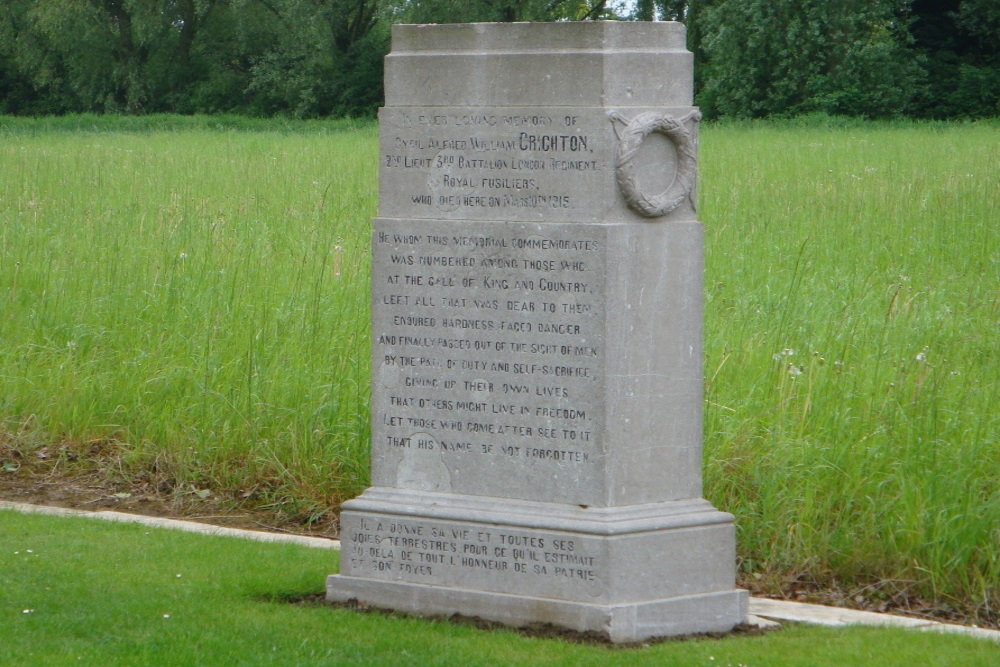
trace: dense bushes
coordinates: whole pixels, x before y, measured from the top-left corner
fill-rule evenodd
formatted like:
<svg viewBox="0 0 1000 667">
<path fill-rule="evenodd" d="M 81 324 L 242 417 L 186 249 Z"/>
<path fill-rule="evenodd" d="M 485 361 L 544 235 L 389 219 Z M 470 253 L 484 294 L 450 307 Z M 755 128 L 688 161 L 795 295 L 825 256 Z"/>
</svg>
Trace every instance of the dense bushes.
<svg viewBox="0 0 1000 667">
<path fill-rule="evenodd" d="M 626 4 L 603 0 L 138 0 L 6 0 L 0 7 L 0 113 L 34 115 L 73 112 L 118 113 L 234 113 L 304 117 L 372 114 L 381 101 L 381 58 L 388 49 L 390 23 L 509 20 L 652 19 L 684 20 L 688 26 L 689 46 L 697 58 L 697 102 L 708 116 L 755 117 L 816 112 L 863 117 L 988 117 L 1000 114 L 1000 4 L 992 0 L 644 0 Z"/>
<path fill-rule="evenodd" d="M 377 106 L 381 92 L 381 58 L 387 48 L 387 32 L 377 18 L 377 0 L 79 0 L 11 0 L 0 8 L 0 111 L 21 114 L 80 112 L 146 113 L 151 112 L 210 113 L 229 111 L 259 115 L 288 114 L 303 117 L 368 114 Z"/>
</svg>

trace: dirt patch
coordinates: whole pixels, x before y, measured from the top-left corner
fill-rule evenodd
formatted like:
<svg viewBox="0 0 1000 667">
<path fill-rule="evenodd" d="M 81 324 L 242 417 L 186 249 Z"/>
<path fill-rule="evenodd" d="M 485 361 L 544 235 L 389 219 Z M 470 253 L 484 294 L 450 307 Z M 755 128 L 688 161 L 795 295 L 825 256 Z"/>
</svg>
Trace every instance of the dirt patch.
<svg viewBox="0 0 1000 667">
<path fill-rule="evenodd" d="M 49 448 L 42 448 L 27 455 L 0 445 L 0 500 L 94 511 L 109 510 L 158 517 L 181 519 L 234 528 L 333 538 L 338 537 L 339 525 L 333 512 L 323 521 L 303 522 L 301 517 L 293 516 L 279 508 L 262 508 L 253 499 L 232 497 L 206 489 L 165 487 L 162 483 L 150 481 L 146 475 L 127 475 L 115 466 L 115 457 L 103 456 L 83 462 L 75 459 L 76 454 Z"/>
<path fill-rule="evenodd" d="M 749 590 L 753 596 L 787 601 L 799 602 L 879 613 L 885 613 L 932 621 L 1000 630 L 1000 614 L 990 609 L 978 609 L 928 600 L 915 593 L 910 582 L 874 581 L 863 585 L 847 586 L 833 579 L 822 581 L 803 576 L 793 579 L 768 579 L 760 576 L 741 573 L 737 583 L 739 587 Z"/>
</svg>

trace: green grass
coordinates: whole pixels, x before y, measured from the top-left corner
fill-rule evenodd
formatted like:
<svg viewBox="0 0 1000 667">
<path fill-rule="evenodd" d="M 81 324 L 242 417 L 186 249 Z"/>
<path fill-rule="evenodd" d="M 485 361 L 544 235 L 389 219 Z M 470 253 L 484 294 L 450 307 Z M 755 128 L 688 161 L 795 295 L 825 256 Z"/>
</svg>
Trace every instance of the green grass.
<svg viewBox="0 0 1000 667">
<path fill-rule="evenodd" d="M 336 552 L 166 531 L 148 527 L 0 512 L 0 661 L 7 665 L 99 664 L 103 665 L 344 664 L 468 665 L 545 664 L 586 665 L 765 665 L 899 664 L 986 665 L 995 661 L 997 647 L 987 640 L 902 630 L 789 627 L 765 635 L 667 642 L 646 647 L 621 649 L 520 636 L 512 631 L 484 631 L 439 621 L 365 614 L 324 606 L 291 605 L 285 599 L 323 591 L 324 578 L 338 568 Z"/>
<path fill-rule="evenodd" d="M 51 437 L 83 442 L 112 438 L 120 442 L 126 466 L 152 468 L 172 486 L 211 485 L 254 495 L 278 486 L 275 499 L 310 498 L 328 507 L 363 488 L 367 477 L 368 296 L 368 228 L 375 204 L 374 126 L 355 131 L 293 134 L 190 130 L 131 133 L 10 133 L 0 147 L 0 272 L 5 316 L 0 323 L 0 415 L 13 431 L 42 431 Z"/>
<path fill-rule="evenodd" d="M 741 571 L 771 590 L 838 584 L 869 601 L 921 597 L 994 620 L 1000 604 L 1000 331 L 1000 125 L 812 122 L 706 125 L 701 136 L 700 217 L 706 224 L 706 495 L 738 518 Z M 162 488 L 202 489 L 284 508 L 308 521 L 365 488 L 368 472 L 368 227 L 376 205 L 376 130 L 373 124 L 164 117 L 136 120 L 79 117 L 64 119 L 0 119 L 0 356 L 0 444 L 21 452 L 66 441 L 70 450 L 113 452 L 123 475 L 144 474 Z"/>
<path fill-rule="evenodd" d="M 223 114 L 217 115 L 175 115 L 171 114 L 139 115 L 76 114 L 63 116 L 22 117 L 0 116 L 0 135 L 15 136 L 35 136 L 56 133 L 85 134 L 114 134 L 127 133 L 146 134 L 152 132 L 194 132 L 198 131 L 217 132 L 235 132 L 277 134 L 326 134 L 354 130 L 366 130 L 372 128 L 373 122 L 367 119 L 340 118 L 319 120 L 303 120 L 288 118 L 257 118 L 245 116 Z"/>
<path fill-rule="evenodd" d="M 873 125 L 837 128 L 766 125 L 707 128 L 702 142 L 701 214 L 707 226 L 706 476 L 710 499 L 738 515 L 743 570 L 774 575 L 776 588 L 795 580 L 854 582 L 870 600 L 914 593 L 995 612 L 1000 601 L 1000 334 L 1000 196 L 1000 127 L 995 125 Z"/>
</svg>

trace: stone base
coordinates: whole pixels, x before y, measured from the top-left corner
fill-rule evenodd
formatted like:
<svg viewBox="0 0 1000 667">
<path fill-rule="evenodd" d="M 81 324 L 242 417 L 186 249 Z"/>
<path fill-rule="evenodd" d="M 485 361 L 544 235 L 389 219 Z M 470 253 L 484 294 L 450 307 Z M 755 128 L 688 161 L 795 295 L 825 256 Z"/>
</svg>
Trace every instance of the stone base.
<svg viewBox="0 0 1000 667">
<path fill-rule="evenodd" d="M 737 590 L 622 605 L 604 605 L 554 600 L 528 596 L 466 590 L 397 582 L 384 582 L 332 574 L 327 581 L 327 599 L 332 602 L 355 601 L 379 608 L 426 616 L 450 616 L 456 614 L 484 619 L 515 627 L 522 627 L 537 623 L 553 625 L 581 632 L 593 632 L 615 643 L 637 642 L 652 638 L 711 632 L 725 632 L 747 621 L 748 592 Z"/>
<path fill-rule="evenodd" d="M 376 607 L 437 616 L 459 613 L 516 626 L 543 623 L 602 634 L 617 643 L 654 637 L 729 630 L 747 619 L 748 593 L 735 588 L 735 539 L 731 515 L 716 511 L 706 500 L 695 499 L 622 507 L 593 508 L 550 503 L 374 487 L 345 505 L 341 518 L 342 535 L 341 573 L 327 579 L 328 601 L 355 601 Z"/>
</svg>

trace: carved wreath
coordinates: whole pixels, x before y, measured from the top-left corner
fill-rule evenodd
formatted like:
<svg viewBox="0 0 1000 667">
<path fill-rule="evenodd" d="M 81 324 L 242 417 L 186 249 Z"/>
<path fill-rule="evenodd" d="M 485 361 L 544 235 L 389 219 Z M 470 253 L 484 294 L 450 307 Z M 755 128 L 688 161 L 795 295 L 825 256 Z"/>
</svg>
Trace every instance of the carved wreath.
<svg viewBox="0 0 1000 667">
<path fill-rule="evenodd" d="M 619 142 L 616 153 L 616 181 L 621 194 L 630 208 L 644 217 L 660 217 L 676 209 L 692 192 L 696 170 L 696 148 L 692 134 L 686 127 L 687 122 L 700 120 L 701 114 L 696 110 L 680 118 L 657 112 L 642 112 L 629 122 L 617 112 L 608 113 L 609 119 L 624 124 L 624 129 L 618 132 Z M 636 166 L 632 163 L 645 137 L 654 132 L 662 134 L 672 142 L 676 149 L 678 162 L 676 176 L 667 190 L 657 195 L 651 195 L 641 192 L 636 182 Z"/>
</svg>

